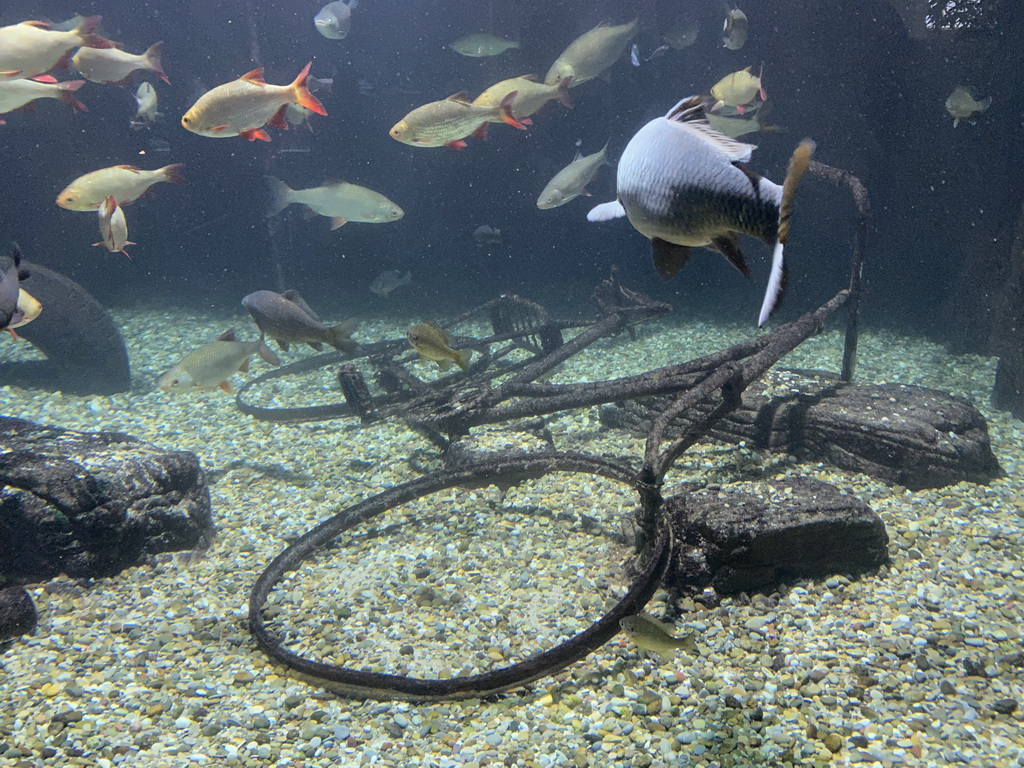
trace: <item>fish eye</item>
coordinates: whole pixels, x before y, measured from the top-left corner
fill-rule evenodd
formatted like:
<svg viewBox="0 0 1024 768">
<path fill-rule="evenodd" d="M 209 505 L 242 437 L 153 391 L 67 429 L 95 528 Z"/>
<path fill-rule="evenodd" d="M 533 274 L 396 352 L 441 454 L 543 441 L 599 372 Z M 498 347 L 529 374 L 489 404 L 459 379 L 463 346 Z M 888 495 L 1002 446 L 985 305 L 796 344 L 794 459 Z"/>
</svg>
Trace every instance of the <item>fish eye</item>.
<svg viewBox="0 0 1024 768">
<path fill-rule="evenodd" d="M 190 120 L 186 115 L 184 118 L 183 116 L 183 123 L 188 124 L 190 124 L 191 121 Z"/>
</svg>

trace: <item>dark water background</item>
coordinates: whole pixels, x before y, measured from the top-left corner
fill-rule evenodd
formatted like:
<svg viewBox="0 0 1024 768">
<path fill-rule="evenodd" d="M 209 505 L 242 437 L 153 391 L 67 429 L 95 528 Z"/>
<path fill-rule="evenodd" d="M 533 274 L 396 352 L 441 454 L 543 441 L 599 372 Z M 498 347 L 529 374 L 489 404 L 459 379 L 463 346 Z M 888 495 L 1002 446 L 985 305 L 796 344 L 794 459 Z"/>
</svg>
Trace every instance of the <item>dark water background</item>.
<svg viewBox="0 0 1024 768">
<path fill-rule="evenodd" d="M 572 158 L 578 138 L 589 155 L 611 137 L 610 158 L 616 158 L 636 129 L 686 95 L 704 91 L 728 72 L 764 62 L 764 82 L 781 132 L 744 137 L 759 146 L 751 166 L 780 183 L 790 151 L 806 135 L 818 141 L 818 159 L 860 175 L 871 194 L 874 214 L 868 264 L 868 322 L 890 322 L 944 336 L 957 332 L 955 315 L 998 286 L 986 263 L 1008 247 L 1021 198 L 1024 79 L 1020 77 L 1022 12 L 1006 2 L 988 4 L 1000 21 L 970 33 L 911 38 L 899 14 L 884 0 L 754 0 L 742 5 L 750 20 L 750 39 L 741 51 L 725 50 L 719 40 L 724 7 L 720 0 L 625 2 L 487 2 L 483 0 L 361 0 L 346 41 L 325 40 L 311 24 L 322 3 L 272 0 L 179 0 L 86 2 L 4 2 L 0 23 L 102 13 L 102 32 L 135 53 L 162 39 L 169 86 L 154 80 L 165 119 L 150 131 L 130 131 L 135 89 L 87 83 L 78 94 L 90 110 L 80 115 L 55 102 L 41 102 L 34 113 L 13 113 L 0 130 L 0 243 L 17 239 L 28 256 L 75 278 L 109 306 L 233 307 L 249 291 L 264 288 L 297 287 L 328 316 L 387 307 L 366 288 L 382 269 L 411 269 L 415 283 L 390 299 L 440 318 L 509 289 L 539 299 L 558 315 L 585 308 L 592 286 L 618 264 L 630 285 L 702 316 L 754 320 L 767 274 L 767 248 L 745 239 L 755 278 L 745 282 L 720 256 L 702 250 L 673 282 L 662 283 L 651 268 L 648 242 L 622 221 L 600 226 L 585 221 L 589 206 L 614 196 L 614 171 L 604 168 L 591 188 L 595 194 L 550 211 L 537 210 L 535 200 L 548 179 Z M 641 16 L 641 52 L 651 52 L 682 9 L 699 19 L 701 32 L 694 46 L 633 68 L 625 55 L 604 79 L 572 89 L 573 111 L 549 103 L 527 133 L 494 124 L 489 141 L 461 150 L 410 148 L 389 138 L 388 128 L 415 106 L 467 89 L 472 97 L 499 79 L 546 70 L 570 41 L 603 20 L 619 23 Z M 330 117 L 313 117 L 314 130 L 271 131 L 271 143 L 198 137 L 180 128 L 179 119 L 203 87 L 213 87 L 263 64 L 268 82 L 287 83 L 312 59 L 314 76 L 334 78 L 333 92 L 322 97 Z M 791 278 L 780 319 L 814 308 L 844 283 L 852 238 L 853 209 L 846 195 L 813 180 L 801 188 L 789 254 Z M 53 198 L 81 173 L 122 162 L 153 168 L 183 161 L 189 187 L 162 185 L 127 210 L 133 261 L 90 246 L 97 238 L 96 215 L 59 209 Z M 296 188 L 314 186 L 328 176 L 362 184 L 393 198 L 407 212 L 403 220 L 387 225 L 350 224 L 331 234 L 323 217 L 304 222 L 294 206 L 269 235 L 262 175 L 269 170 Z M 518 39 L 523 47 L 492 58 L 463 58 L 445 47 L 453 39 L 480 29 Z M 943 102 L 957 84 L 994 101 L 977 125 L 953 127 Z M 480 248 L 470 234 L 486 222 L 507 235 L 505 246 Z M 148 140 L 167 140 L 171 152 L 148 152 Z M 312 152 L 278 154 L 280 149 L 305 147 Z"/>
</svg>

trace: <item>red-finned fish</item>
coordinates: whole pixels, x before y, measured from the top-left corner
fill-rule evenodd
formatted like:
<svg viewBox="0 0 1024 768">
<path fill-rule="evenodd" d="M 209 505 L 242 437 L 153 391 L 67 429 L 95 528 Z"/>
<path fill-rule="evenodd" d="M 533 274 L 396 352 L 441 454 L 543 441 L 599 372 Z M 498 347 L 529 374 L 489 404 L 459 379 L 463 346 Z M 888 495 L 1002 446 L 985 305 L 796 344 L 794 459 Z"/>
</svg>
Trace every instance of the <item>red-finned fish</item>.
<svg viewBox="0 0 1024 768">
<path fill-rule="evenodd" d="M 516 92 L 510 111 L 515 119 L 526 125 L 530 124 L 529 117 L 538 111 L 550 100 L 556 100 L 567 108 L 574 108 L 567 92 L 573 78 L 568 78 L 553 86 L 537 82 L 534 75 L 525 75 L 501 81 L 489 87 L 471 103 L 477 106 L 485 106 L 492 107 L 501 103 L 509 93 Z M 491 118 L 490 122 L 502 122 L 503 118 L 500 116 Z"/>
<path fill-rule="evenodd" d="M 167 182 L 179 185 L 188 184 L 180 173 L 185 165 L 178 163 L 153 170 L 145 170 L 129 165 L 119 165 L 101 169 L 85 174 L 71 182 L 58 196 L 56 200 L 57 205 L 68 210 L 82 211 L 95 210 L 111 195 L 121 206 L 128 205 L 146 193 L 156 183 Z"/>
<path fill-rule="evenodd" d="M 0 80 L 31 78 L 45 73 L 54 68 L 66 68 L 70 62 L 72 49 L 82 46 L 94 48 L 112 48 L 115 44 L 94 32 L 103 17 L 91 16 L 80 20 L 76 28 L 67 31 L 52 29 L 48 23 L 40 21 L 27 21 L 0 28 Z"/>
<path fill-rule="evenodd" d="M 38 99 L 47 98 L 57 99 L 70 106 L 76 111 L 87 111 L 87 107 L 75 97 L 74 93 L 84 84 L 84 80 L 57 82 L 51 76 L 45 75 L 35 78 L 4 81 L 0 79 L 0 114 L 7 113 L 24 106 Z"/>
<path fill-rule="evenodd" d="M 182 118 L 181 123 L 189 131 L 204 136 L 218 138 L 242 136 L 250 141 L 258 140 L 269 141 L 270 137 L 263 128 L 266 124 L 287 130 L 286 112 L 288 104 L 297 104 L 326 117 L 326 111 L 320 102 L 307 88 L 307 79 L 311 66 L 310 61 L 290 85 L 274 85 L 265 83 L 262 69 L 252 70 L 236 80 L 216 87 L 201 96 Z"/>
<path fill-rule="evenodd" d="M 748 234 L 774 246 L 771 271 L 757 324 L 765 325 L 784 286 L 783 248 L 788 236 L 793 194 L 798 181 L 809 164 L 814 142 L 804 140 L 794 152 L 784 185 L 776 184 L 745 167 L 755 148 L 713 130 L 705 118 L 706 99 L 697 95 L 680 101 L 664 116 L 650 121 L 635 134 L 623 152 L 617 167 L 617 200 L 594 207 L 587 216 L 589 221 L 603 221 L 626 215 L 635 229 L 651 239 L 655 266 L 663 278 L 670 279 L 686 264 L 692 247 L 708 247 L 721 252 L 744 276 L 749 274 L 738 242 L 737 233 Z"/>
<path fill-rule="evenodd" d="M 512 107 L 518 94 L 517 90 L 505 94 L 500 103 L 493 105 L 477 105 L 469 102 L 467 92 L 461 92 L 446 99 L 428 103 L 413 110 L 390 129 L 391 137 L 409 146 L 432 147 L 445 146 L 452 149 L 461 149 L 467 146 L 464 138 L 471 135 L 478 139 L 485 140 L 489 121 L 497 120 L 522 130 L 527 127 L 513 116 Z"/>
<path fill-rule="evenodd" d="M 603 23 L 574 40 L 551 66 L 543 82 L 550 85 L 558 84 L 562 80 L 572 76 L 571 87 L 575 87 L 599 76 L 617 60 L 639 28 L 639 18 L 628 23 L 614 26 Z"/>
<path fill-rule="evenodd" d="M 162 80 L 169 83 L 162 67 L 161 51 L 163 45 L 162 41 L 154 44 L 141 54 L 130 54 L 118 48 L 101 49 L 84 47 L 79 49 L 70 62 L 88 81 L 99 83 L 121 83 L 127 81 L 134 71 L 141 69 L 151 71 Z"/>
<path fill-rule="evenodd" d="M 110 253 L 123 253 L 126 257 L 131 258 L 125 249 L 127 245 L 136 244 L 128 240 L 127 224 L 123 209 L 119 206 L 113 196 L 108 196 L 98 208 L 99 227 L 102 240 L 92 245 L 97 246 L 105 246 Z"/>
</svg>

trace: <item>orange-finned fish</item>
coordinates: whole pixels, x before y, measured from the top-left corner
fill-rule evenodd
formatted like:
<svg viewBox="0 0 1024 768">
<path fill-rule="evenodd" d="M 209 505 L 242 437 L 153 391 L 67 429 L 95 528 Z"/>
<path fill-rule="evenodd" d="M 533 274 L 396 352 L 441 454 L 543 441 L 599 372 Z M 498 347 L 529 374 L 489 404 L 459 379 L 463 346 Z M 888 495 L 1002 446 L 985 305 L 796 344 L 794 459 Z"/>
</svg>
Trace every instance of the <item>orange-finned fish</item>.
<svg viewBox="0 0 1024 768">
<path fill-rule="evenodd" d="M 28 21 L 0 28 L 0 80 L 8 80 L 30 78 L 43 74 L 56 67 L 67 68 L 72 50 L 81 46 L 96 48 L 112 48 L 115 44 L 94 32 L 103 17 L 91 16 L 82 19 L 75 29 L 65 31 L 51 28 L 48 23 L 39 21 Z"/>
<path fill-rule="evenodd" d="M 527 127 L 513 116 L 512 107 L 519 92 L 511 90 L 498 104 L 482 106 L 469 102 L 467 92 L 461 92 L 446 99 L 428 103 L 413 110 L 390 129 L 391 137 L 410 146 L 433 147 L 445 146 L 451 149 L 461 149 L 467 146 L 464 138 L 471 135 L 480 140 L 486 139 L 487 125 L 491 120 L 498 120 L 524 131 Z"/>
<path fill-rule="evenodd" d="M 128 233 L 126 220 L 123 209 L 119 206 L 113 196 L 108 196 L 98 209 L 99 225 L 102 240 L 92 245 L 97 246 L 105 246 L 109 252 L 114 253 L 120 252 L 131 259 L 130 254 L 125 250 L 126 246 L 136 244 L 128 240 Z"/>
<path fill-rule="evenodd" d="M 35 78 L 5 81 L 0 78 L 0 114 L 10 112 L 26 105 L 38 99 L 47 98 L 57 99 L 70 106 L 76 111 L 87 111 L 87 107 L 75 97 L 74 93 L 84 84 L 84 80 L 57 82 L 51 77 L 46 75 Z"/>
<path fill-rule="evenodd" d="M 327 114 L 319 100 L 309 91 L 306 82 L 311 66 L 310 61 L 290 85 L 274 85 L 265 83 L 262 69 L 252 70 L 236 80 L 216 87 L 200 97 L 182 118 L 181 122 L 184 128 L 199 135 L 217 138 L 242 136 L 250 141 L 258 140 L 269 141 L 271 137 L 262 129 L 266 124 L 287 130 L 288 124 L 285 116 L 288 105 L 297 104 L 321 115 Z"/>
</svg>

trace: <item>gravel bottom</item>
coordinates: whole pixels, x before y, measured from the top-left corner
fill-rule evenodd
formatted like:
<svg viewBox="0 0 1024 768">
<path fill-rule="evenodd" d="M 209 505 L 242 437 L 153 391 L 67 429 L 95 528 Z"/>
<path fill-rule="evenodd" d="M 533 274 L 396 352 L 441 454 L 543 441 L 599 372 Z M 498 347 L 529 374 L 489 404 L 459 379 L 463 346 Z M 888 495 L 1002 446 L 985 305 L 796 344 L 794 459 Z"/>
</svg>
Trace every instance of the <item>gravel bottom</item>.
<svg viewBox="0 0 1024 768">
<path fill-rule="evenodd" d="M 1 412 L 76 430 L 121 430 L 168 448 L 195 451 L 208 471 L 218 538 L 205 555 L 167 554 L 113 578 L 87 583 L 62 578 L 30 588 L 41 616 L 36 634 L 11 643 L 0 657 L 0 766 L 113 766 L 538 766 L 1024 766 L 1024 648 L 1020 635 L 1024 620 L 1024 424 L 987 408 L 996 363 L 979 357 L 950 357 L 936 344 L 892 334 L 866 334 L 861 342 L 859 381 L 922 384 L 966 396 L 985 413 L 1005 477 L 987 486 L 966 484 L 914 493 L 858 475 L 733 446 L 700 445 L 681 459 L 669 479 L 721 482 L 802 475 L 829 481 L 868 502 L 884 518 L 891 538 L 892 566 L 853 582 L 842 576 L 791 583 L 774 595 L 727 600 L 713 610 L 687 602 L 676 631 L 694 633 L 696 648 L 670 659 L 650 658 L 621 638 L 556 676 L 493 700 L 435 704 L 349 701 L 292 678 L 258 652 L 246 626 L 248 590 L 266 563 L 292 539 L 353 502 L 439 466 L 435 449 L 397 422 L 362 428 L 351 420 L 274 426 L 241 415 L 222 391 L 176 396 L 153 390 L 155 378 L 191 349 L 241 320 L 136 311 L 117 313 L 134 367 L 134 391 L 118 396 L 78 398 L 0 387 Z M 589 476 L 555 475 L 512 488 L 503 499 L 496 488 L 446 491 L 392 510 L 369 527 L 355 530 L 289 576 L 272 595 L 267 614 L 293 650 L 327 661 L 417 676 L 468 674 L 504 665 L 560 642 L 595 619 L 625 591 L 623 525 L 636 500 L 631 490 Z M 599 380 L 685 360 L 749 336 L 748 328 L 670 321 L 599 343 L 558 370 L 552 382 Z M 594 409 L 548 419 L 557 446 L 638 461 L 643 441 L 601 429 Z M 782 362 L 786 366 L 838 369 L 843 337 L 834 330 L 808 342 Z M 328 374 L 268 391 L 269 400 L 289 404 L 341 399 Z M 379 318 L 363 324 L 358 339 L 399 337 L 407 324 Z M 5 344 L 4 357 L 33 354 L 27 345 Z M 657 615 L 666 607 L 661 594 L 649 608 Z M 295 361 L 307 351 L 293 349 L 282 358 Z"/>
</svg>

